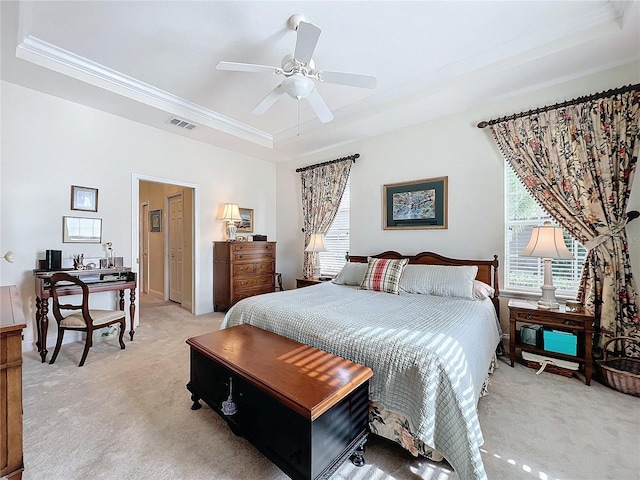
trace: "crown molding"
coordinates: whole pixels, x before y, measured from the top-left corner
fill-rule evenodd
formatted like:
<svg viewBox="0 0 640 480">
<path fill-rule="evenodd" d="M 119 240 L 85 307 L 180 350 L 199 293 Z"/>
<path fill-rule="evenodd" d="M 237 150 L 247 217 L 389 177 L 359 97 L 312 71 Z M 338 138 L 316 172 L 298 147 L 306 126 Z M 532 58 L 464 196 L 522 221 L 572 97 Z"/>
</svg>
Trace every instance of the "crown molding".
<svg viewBox="0 0 640 480">
<path fill-rule="evenodd" d="M 165 91 L 75 54 L 32 36 L 26 36 L 16 48 L 16 56 L 21 59 L 133 100 L 187 119 L 199 125 L 203 125 L 265 147 L 273 149 L 274 140 L 272 135 L 237 121 Z"/>
</svg>

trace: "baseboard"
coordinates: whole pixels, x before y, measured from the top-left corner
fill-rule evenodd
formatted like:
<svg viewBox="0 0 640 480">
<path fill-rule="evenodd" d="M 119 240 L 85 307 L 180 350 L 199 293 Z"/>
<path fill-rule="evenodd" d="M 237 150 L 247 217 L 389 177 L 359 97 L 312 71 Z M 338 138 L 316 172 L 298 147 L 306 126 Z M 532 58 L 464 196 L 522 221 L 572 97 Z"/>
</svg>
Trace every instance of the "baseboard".
<svg viewBox="0 0 640 480">
<path fill-rule="evenodd" d="M 164 296 L 164 292 L 162 291 L 149 290 L 148 294 L 149 296 L 159 300 L 163 301 L 165 300 Z"/>
</svg>

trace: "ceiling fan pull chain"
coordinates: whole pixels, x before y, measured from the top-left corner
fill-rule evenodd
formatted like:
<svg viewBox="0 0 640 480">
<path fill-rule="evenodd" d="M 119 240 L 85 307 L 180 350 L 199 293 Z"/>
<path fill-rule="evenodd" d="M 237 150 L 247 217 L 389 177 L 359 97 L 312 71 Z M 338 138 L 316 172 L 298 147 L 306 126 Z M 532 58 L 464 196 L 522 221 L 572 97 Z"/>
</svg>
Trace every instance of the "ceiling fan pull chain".
<svg viewBox="0 0 640 480">
<path fill-rule="evenodd" d="M 300 117 L 299 114 L 300 114 L 299 109 L 300 103 L 300 99 L 298 96 L 297 101 L 297 136 L 299 136 Z"/>
</svg>

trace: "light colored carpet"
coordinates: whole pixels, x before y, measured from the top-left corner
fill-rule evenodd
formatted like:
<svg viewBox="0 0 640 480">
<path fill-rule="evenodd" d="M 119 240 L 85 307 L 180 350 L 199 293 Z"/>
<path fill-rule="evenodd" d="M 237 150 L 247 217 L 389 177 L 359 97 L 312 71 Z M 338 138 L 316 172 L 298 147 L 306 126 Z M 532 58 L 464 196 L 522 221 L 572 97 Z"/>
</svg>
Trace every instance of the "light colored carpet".
<svg viewBox="0 0 640 480">
<path fill-rule="evenodd" d="M 222 318 L 220 312 L 194 317 L 177 306 L 144 298 L 139 310 L 141 322 L 132 343 L 125 334 L 126 350 L 120 350 L 115 339 L 93 343 L 84 368 L 77 367 L 83 345 L 79 342 L 63 346 L 55 365 L 42 364 L 37 352 L 26 353 L 23 361 L 25 480 L 144 479 L 280 480 L 288 478 L 245 440 L 234 435 L 219 416 L 206 406 L 196 411 L 191 410 L 190 395 L 185 386 L 189 379 L 189 349 L 185 342 L 187 338 L 217 329 Z M 545 480 L 568 479 L 638 479 L 640 470 L 640 399 L 619 393 L 595 382 L 588 388 L 577 378 L 569 379 L 547 373 L 536 376 L 534 371 L 519 365 L 512 369 L 502 358 L 490 388 L 490 394 L 479 401 L 479 416 L 485 439 L 482 453 L 489 479 L 530 479 Z M 410 455 L 394 444 L 372 436 L 367 446 L 365 467 L 357 468 L 347 462 L 336 473 L 334 480 L 351 479 L 445 480 L 458 478 L 445 463 L 433 463 Z"/>
</svg>

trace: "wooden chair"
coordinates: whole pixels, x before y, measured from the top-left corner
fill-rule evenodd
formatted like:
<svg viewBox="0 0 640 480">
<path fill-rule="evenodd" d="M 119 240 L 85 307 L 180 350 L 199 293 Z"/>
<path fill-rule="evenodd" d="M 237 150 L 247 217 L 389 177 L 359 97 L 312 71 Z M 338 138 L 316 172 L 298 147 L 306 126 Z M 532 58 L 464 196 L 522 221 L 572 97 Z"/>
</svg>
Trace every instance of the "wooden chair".
<svg viewBox="0 0 640 480">
<path fill-rule="evenodd" d="M 58 324 L 58 334 L 55 349 L 50 364 L 55 362 L 60 349 L 65 331 L 69 330 L 86 332 L 86 339 L 83 354 L 79 366 L 83 366 L 89 350 L 93 342 L 93 331 L 116 323 L 120 323 L 119 342 L 121 349 L 126 349 L 123 340 L 123 336 L 126 326 L 125 321 L 126 315 L 124 311 L 118 310 L 105 310 L 89 309 L 89 290 L 87 284 L 78 278 L 66 273 L 56 273 L 51 276 L 51 293 L 53 301 L 53 314 Z M 59 290 L 68 289 L 72 283 L 82 288 L 82 304 L 61 304 Z M 79 312 L 64 316 L 61 310 L 79 310 Z"/>
</svg>

